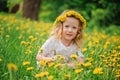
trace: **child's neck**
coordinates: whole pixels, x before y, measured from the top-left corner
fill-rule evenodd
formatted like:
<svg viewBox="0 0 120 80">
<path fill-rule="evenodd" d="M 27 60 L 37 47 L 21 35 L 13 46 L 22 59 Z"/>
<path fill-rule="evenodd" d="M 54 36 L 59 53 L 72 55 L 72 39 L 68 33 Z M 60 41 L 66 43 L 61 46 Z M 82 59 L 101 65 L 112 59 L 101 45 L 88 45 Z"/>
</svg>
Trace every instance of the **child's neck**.
<svg viewBox="0 0 120 80">
<path fill-rule="evenodd" d="M 72 41 L 68 41 L 68 40 L 61 39 L 61 42 L 67 47 L 71 45 Z"/>
</svg>

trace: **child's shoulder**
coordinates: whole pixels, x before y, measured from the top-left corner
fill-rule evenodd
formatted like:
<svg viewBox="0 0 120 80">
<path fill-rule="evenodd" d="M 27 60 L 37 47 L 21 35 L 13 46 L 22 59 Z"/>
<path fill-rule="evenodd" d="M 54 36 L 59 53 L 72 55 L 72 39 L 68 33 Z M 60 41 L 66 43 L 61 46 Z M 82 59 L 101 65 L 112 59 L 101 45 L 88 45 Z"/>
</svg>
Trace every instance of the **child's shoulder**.
<svg viewBox="0 0 120 80">
<path fill-rule="evenodd" d="M 58 42 L 58 38 L 57 40 L 54 36 L 50 36 L 52 37 L 49 37 L 47 41 L 48 41 L 52 43 L 53 41 L 53 43 Z"/>
</svg>

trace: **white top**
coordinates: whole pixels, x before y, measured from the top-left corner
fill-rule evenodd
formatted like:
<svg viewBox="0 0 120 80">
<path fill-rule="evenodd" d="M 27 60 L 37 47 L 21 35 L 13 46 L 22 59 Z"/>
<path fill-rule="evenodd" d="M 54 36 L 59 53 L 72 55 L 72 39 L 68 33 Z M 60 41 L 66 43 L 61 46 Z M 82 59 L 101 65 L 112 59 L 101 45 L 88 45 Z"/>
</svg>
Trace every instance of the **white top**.
<svg viewBox="0 0 120 80">
<path fill-rule="evenodd" d="M 55 54 L 56 51 L 56 54 L 61 55 L 65 57 L 65 62 L 68 62 L 70 60 L 70 56 L 71 54 L 75 54 L 78 53 L 78 57 L 84 57 L 80 50 L 79 50 L 75 44 L 73 44 L 67 47 L 61 42 L 62 41 L 54 38 L 55 37 L 51 37 L 47 40 L 46 41 L 45 43 L 44 43 L 42 47 L 43 51 L 43 55 L 47 57 L 53 57 Z"/>
</svg>

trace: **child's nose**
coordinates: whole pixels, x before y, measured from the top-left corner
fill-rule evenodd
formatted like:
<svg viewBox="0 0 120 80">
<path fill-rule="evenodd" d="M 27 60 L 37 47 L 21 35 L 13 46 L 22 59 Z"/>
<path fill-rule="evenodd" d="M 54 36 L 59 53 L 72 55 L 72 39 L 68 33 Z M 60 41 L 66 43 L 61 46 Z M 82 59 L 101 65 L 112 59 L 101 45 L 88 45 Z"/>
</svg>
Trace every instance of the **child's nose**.
<svg viewBox="0 0 120 80">
<path fill-rule="evenodd" d="M 72 30 L 72 28 L 70 28 L 67 30 L 71 32 Z"/>
</svg>

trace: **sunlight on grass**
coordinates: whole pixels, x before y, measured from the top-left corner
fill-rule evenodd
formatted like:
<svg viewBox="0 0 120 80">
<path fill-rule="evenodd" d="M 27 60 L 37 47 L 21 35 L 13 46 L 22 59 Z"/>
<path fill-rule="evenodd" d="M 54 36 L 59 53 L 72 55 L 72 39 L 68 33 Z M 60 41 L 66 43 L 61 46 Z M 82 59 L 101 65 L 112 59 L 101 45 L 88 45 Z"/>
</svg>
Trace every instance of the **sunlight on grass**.
<svg viewBox="0 0 120 80">
<path fill-rule="evenodd" d="M 120 36 L 116 34 L 117 35 L 109 35 L 104 32 L 98 32 L 96 29 L 91 32 L 93 33 L 87 32 L 85 32 L 84 35 L 85 45 L 82 51 L 85 56 L 85 62 L 84 64 L 78 63 L 74 61 L 76 63 L 75 69 L 71 69 L 66 66 L 61 66 L 62 60 L 64 59 L 63 57 L 59 57 L 59 61 L 57 62 L 51 63 L 48 61 L 41 61 L 40 64 L 42 64 L 40 70 L 37 70 L 36 60 L 35 58 L 38 51 L 49 35 L 49 32 L 52 28 L 52 24 L 50 23 L 32 21 L 28 20 L 18 19 L 14 16 L 6 15 L 8 16 L 2 15 L 0 15 L 0 65 L 1 72 L 0 73 L 1 80 L 2 79 L 6 80 L 12 78 L 13 80 L 20 79 L 27 80 L 31 79 L 52 80 L 89 80 L 118 80 L 120 77 Z M 11 72 L 9 73 L 13 75 L 10 75 L 7 73 L 11 70 L 9 69 L 13 69 L 17 71 Z M 71 55 L 71 58 L 75 58 L 74 59 L 78 56 L 76 55 Z M 7 64 L 9 64 L 8 67 L 7 69 Z M 10 64 L 8 63 L 11 63 L 11 67 Z"/>
</svg>

